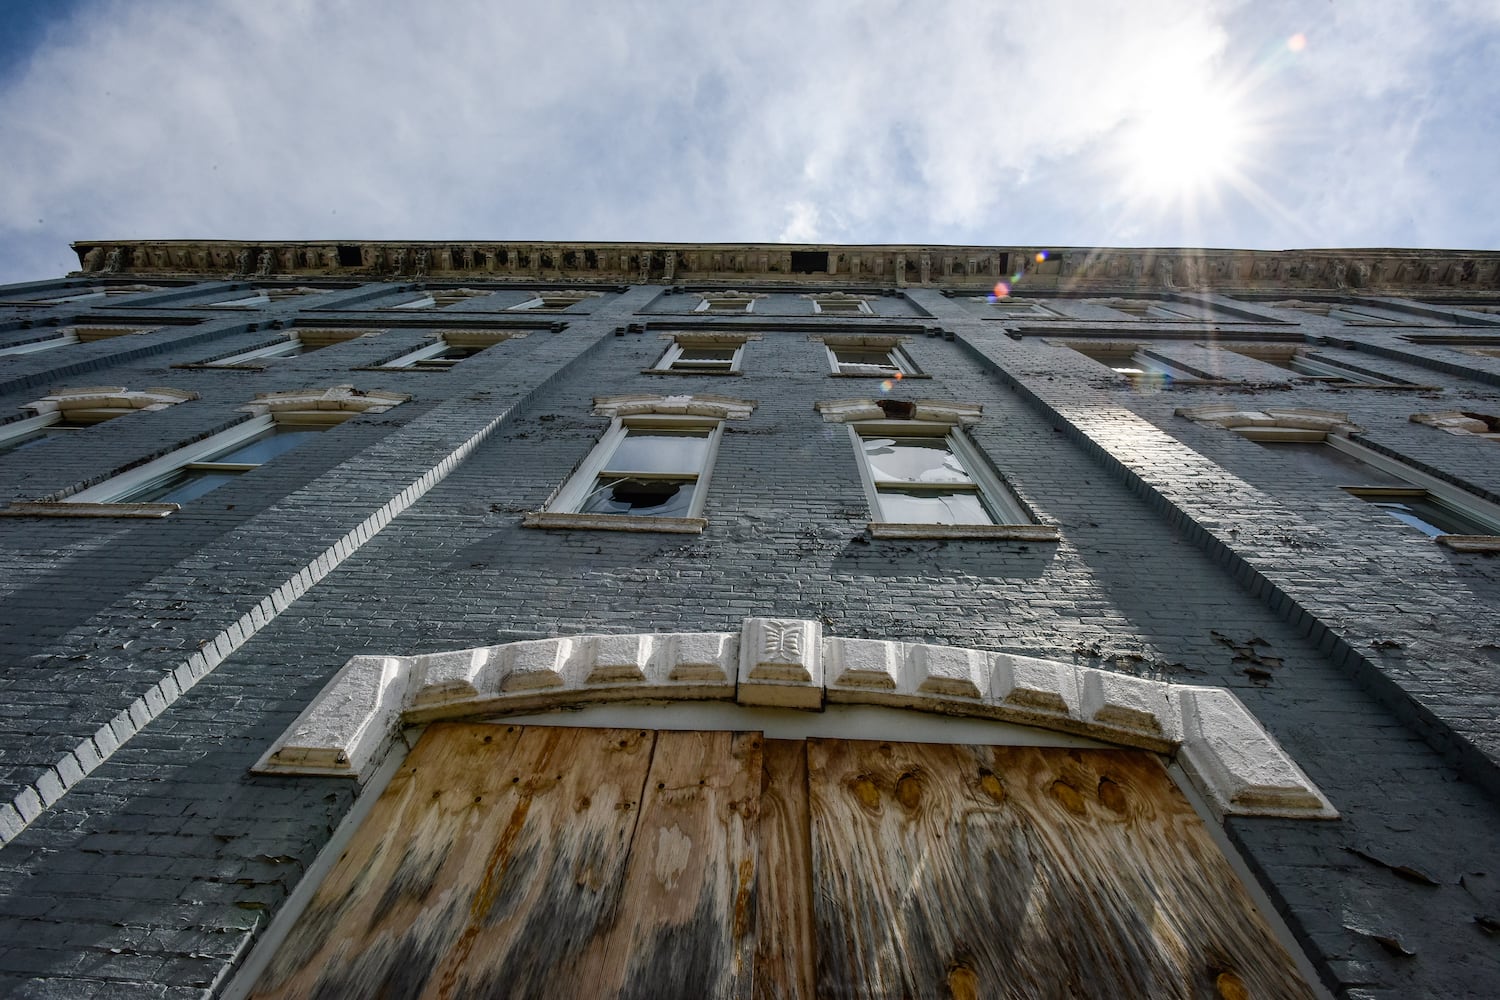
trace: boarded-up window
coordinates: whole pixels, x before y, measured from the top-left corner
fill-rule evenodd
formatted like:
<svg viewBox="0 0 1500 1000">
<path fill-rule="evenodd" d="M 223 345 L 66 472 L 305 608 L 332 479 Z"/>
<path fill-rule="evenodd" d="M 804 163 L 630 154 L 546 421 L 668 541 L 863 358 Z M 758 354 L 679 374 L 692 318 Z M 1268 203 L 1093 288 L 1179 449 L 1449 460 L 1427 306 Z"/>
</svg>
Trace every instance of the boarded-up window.
<svg viewBox="0 0 1500 1000">
<path fill-rule="evenodd" d="M 767 741 L 755 733 L 575 729 L 454 723 L 430 726 L 262 975 L 258 997 L 668 997 L 758 997 L 1311 997 L 1195 814 L 1153 755 L 1140 751 L 933 745 L 833 740 Z"/>
</svg>

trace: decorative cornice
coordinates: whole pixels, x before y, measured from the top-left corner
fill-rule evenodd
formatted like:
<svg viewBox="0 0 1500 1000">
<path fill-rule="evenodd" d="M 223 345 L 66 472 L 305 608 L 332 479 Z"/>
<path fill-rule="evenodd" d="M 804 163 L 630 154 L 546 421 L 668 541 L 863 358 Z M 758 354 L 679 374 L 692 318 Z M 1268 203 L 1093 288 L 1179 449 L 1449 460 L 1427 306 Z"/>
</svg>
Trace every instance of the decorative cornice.
<svg viewBox="0 0 1500 1000">
<path fill-rule="evenodd" d="M 1493 417 L 1485 419 L 1485 415 L 1468 413 L 1460 411 L 1445 411 L 1437 413 L 1422 413 L 1412 414 L 1409 418 L 1410 422 L 1421 424 L 1439 429 L 1455 435 L 1480 435 L 1493 434 L 1500 430 L 1500 421 Z"/>
<path fill-rule="evenodd" d="M 1192 290 L 1400 294 L 1490 292 L 1500 287 L 1500 252 L 1408 249 L 1237 250 L 895 245 L 672 244 L 465 242 L 107 240 L 74 242 L 82 274 L 191 278 L 422 280 L 661 284 L 716 282 L 752 287 L 760 283 L 836 286 L 915 287 L 981 291 L 1003 280 L 1030 293 L 1154 293 Z"/>
<path fill-rule="evenodd" d="M 909 401 L 913 408 L 909 419 L 953 425 L 970 425 L 978 422 L 982 414 L 982 405 L 941 400 L 919 400 Z M 884 401 L 871 398 L 849 398 L 814 402 L 814 408 L 826 422 L 841 423 L 888 419 L 888 411 L 879 404 Z"/>
<path fill-rule="evenodd" d="M 713 395 L 674 395 L 628 394 L 595 398 L 594 414 L 612 418 L 649 414 L 704 416 L 716 419 L 747 419 L 753 412 L 757 402 Z"/>
<path fill-rule="evenodd" d="M 178 403 L 200 398 L 196 392 L 159 387 L 136 390 L 109 386 L 59 390 L 24 406 L 39 415 L 57 411 L 64 413 L 82 410 L 159 410 Z"/>
<path fill-rule="evenodd" d="M 383 412 L 410 399 L 410 395 L 380 390 L 360 390 L 347 383 L 325 389 L 309 389 L 255 394 L 254 402 L 243 408 L 258 413 L 269 413 L 307 411 Z"/>
<path fill-rule="evenodd" d="M 1219 814 L 1335 818 L 1334 807 L 1233 693 L 1226 689 L 1172 684 L 1045 659 L 950 646 L 823 636 L 819 621 L 749 617 L 739 633 L 666 633 L 574 636 L 412 656 L 358 656 L 350 660 L 255 765 L 257 773 L 365 777 L 390 747 L 402 726 L 452 718 L 500 716 L 618 701 L 733 701 L 743 705 L 820 711 L 825 703 L 878 705 L 1013 722 L 1174 755 Z"/>
<path fill-rule="evenodd" d="M 1177 409 L 1174 414 L 1201 423 L 1227 429 L 1250 428 L 1281 428 L 1341 434 L 1358 433 L 1362 428 L 1350 422 L 1347 413 L 1307 408 L 1273 407 L 1250 409 L 1231 404 Z"/>
</svg>

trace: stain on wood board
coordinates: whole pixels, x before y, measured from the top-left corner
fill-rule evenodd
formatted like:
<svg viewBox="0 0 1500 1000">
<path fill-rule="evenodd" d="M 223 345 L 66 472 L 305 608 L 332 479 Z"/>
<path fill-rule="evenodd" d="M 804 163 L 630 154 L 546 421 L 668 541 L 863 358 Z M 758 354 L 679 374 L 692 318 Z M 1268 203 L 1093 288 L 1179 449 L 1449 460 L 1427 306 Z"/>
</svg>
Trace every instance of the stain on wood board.
<svg viewBox="0 0 1500 1000">
<path fill-rule="evenodd" d="M 1215 998 L 1227 982 L 1255 997 L 1307 998 L 1312 996 L 1193 811 L 1154 756 L 1143 752 L 1019 747 L 1009 748 L 808 740 L 808 776 L 819 996 L 828 998 L 1065 997 Z"/>
<path fill-rule="evenodd" d="M 597 925 L 613 917 L 655 739 L 650 731 L 444 724 L 430 726 L 372 811 L 262 977 L 257 997 L 408 997 L 488 995 L 482 985 L 501 969 L 519 985 L 586 946 Z"/>
<path fill-rule="evenodd" d="M 763 747 L 763 773 L 760 812 L 756 945 L 754 992 L 755 1000 L 788 1000 L 813 997 L 815 981 L 812 908 L 811 849 L 809 838 L 806 744 L 799 740 L 766 740 Z"/>
<path fill-rule="evenodd" d="M 660 732 L 657 741 L 625 880 L 624 903 L 617 921 L 597 936 L 567 983 L 576 996 L 654 1000 L 750 997 L 753 978 L 757 834 L 762 775 L 762 738 L 760 733 L 696 732 Z"/>
</svg>

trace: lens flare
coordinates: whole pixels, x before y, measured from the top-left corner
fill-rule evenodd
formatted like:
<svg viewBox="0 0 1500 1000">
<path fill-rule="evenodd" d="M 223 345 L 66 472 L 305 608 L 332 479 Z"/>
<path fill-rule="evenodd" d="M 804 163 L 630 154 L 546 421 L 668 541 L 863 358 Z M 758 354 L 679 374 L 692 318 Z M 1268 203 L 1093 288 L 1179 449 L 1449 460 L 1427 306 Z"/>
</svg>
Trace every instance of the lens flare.
<svg viewBox="0 0 1500 1000">
<path fill-rule="evenodd" d="M 891 380 L 888 379 L 881 382 L 881 389 L 885 392 L 890 392 L 895 388 L 895 383 Z"/>
<path fill-rule="evenodd" d="M 1287 41 L 1286 45 L 1289 51 L 1296 53 L 1305 50 L 1307 43 L 1307 39 L 1305 34 L 1299 32 L 1290 37 Z"/>
<path fill-rule="evenodd" d="M 1048 253 L 1044 250 L 1036 253 L 1034 257 L 1035 263 L 1040 264 L 1044 262 L 1048 259 Z"/>
<path fill-rule="evenodd" d="M 1006 281 L 1002 280 L 997 282 L 993 289 L 992 293 L 989 297 L 990 302 L 994 302 L 1009 296 L 1010 292 L 1010 286 Z"/>
</svg>

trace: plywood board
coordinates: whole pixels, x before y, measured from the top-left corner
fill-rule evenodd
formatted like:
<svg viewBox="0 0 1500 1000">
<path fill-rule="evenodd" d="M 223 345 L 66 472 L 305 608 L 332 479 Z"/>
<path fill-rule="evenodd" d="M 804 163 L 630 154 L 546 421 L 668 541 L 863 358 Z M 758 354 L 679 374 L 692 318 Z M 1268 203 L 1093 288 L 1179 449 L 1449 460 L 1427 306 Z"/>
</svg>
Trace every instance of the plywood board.
<svg viewBox="0 0 1500 1000">
<path fill-rule="evenodd" d="M 812 909 L 811 850 L 809 835 L 806 744 L 799 740 L 766 740 L 763 749 L 763 776 L 760 809 L 756 947 L 754 991 L 755 1000 L 787 1000 L 813 996 L 815 980 Z"/>
<path fill-rule="evenodd" d="M 457 995 L 459 991 L 541 977 L 592 938 L 595 923 L 612 917 L 655 739 L 649 731 L 441 724 L 428 728 L 262 977 L 257 997 L 408 997 Z"/>
<path fill-rule="evenodd" d="M 1223 996 L 1312 997 L 1287 955 L 1269 931 L 1199 820 L 1153 755 L 1137 751 L 981 747 L 809 740 L 808 771 L 819 997 L 1095 997 L 1193 998 Z"/>
<path fill-rule="evenodd" d="M 762 738 L 759 733 L 661 732 L 658 736 L 626 877 L 621 911 L 613 926 L 599 934 L 560 996 L 637 998 L 642 999 L 750 998 L 754 961 L 756 846 L 762 770 Z"/>
</svg>

